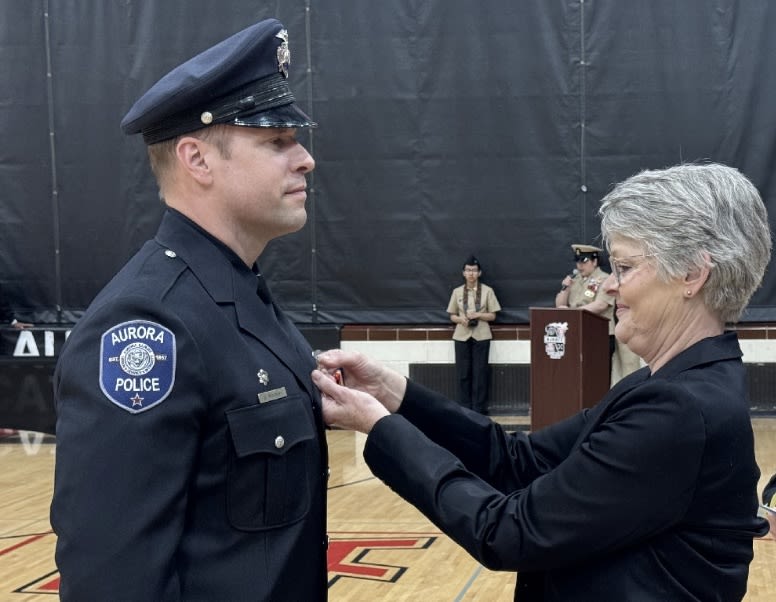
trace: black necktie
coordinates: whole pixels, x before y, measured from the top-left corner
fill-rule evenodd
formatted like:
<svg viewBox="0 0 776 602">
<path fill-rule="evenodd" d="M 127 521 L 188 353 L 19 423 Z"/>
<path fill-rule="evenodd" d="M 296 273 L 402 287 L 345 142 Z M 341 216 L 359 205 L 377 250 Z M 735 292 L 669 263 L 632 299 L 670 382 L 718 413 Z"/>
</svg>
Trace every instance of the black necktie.
<svg viewBox="0 0 776 602">
<path fill-rule="evenodd" d="M 261 274 L 257 274 L 257 293 L 264 303 L 268 305 L 272 305 L 272 299 L 271 294 L 265 280 Z"/>
<path fill-rule="evenodd" d="M 257 294 L 267 307 L 270 316 L 285 335 L 287 339 L 298 353 L 304 357 L 308 357 L 310 353 L 309 349 L 301 344 L 298 332 L 289 319 L 280 315 L 280 311 L 273 302 L 271 294 L 265 280 L 261 274 L 257 274 Z"/>
</svg>

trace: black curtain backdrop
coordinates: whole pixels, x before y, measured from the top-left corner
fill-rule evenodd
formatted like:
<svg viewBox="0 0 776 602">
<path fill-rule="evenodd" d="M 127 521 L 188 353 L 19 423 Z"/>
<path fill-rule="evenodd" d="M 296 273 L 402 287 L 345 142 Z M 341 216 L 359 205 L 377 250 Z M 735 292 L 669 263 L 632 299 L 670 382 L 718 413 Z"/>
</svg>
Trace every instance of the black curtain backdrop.
<svg viewBox="0 0 776 602">
<path fill-rule="evenodd" d="M 259 261 L 279 302 L 298 323 L 447 323 L 446 305 L 452 288 L 462 282 L 460 267 L 470 252 L 478 255 L 503 307 L 499 322 L 528 322 L 528 307 L 551 305 L 562 277 L 573 267 L 570 243 L 599 243 L 598 202 L 613 184 L 644 168 L 662 168 L 682 161 L 713 160 L 736 166 L 755 182 L 776 220 L 776 110 L 776 4 L 767 0 L 586 0 L 385 0 L 288 0 L 269 2 L 239 0 L 0 0 L 0 237 L 0 285 L 21 317 L 37 322 L 74 322 L 98 291 L 155 230 L 162 211 L 141 138 L 123 136 L 118 123 L 135 100 L 162 75 L 187 58 L 260 19 L 275 15 L 288 27 L 292 54 L 291 85 L 300 103 L 322 126 L 300 137 L 318 162 L 310 180 L 307 226 L 301 232 L 273 242 Z M 776 276 L 771 268 L 744 319 L 748 321 L 776 321 Z"/>
</svg>

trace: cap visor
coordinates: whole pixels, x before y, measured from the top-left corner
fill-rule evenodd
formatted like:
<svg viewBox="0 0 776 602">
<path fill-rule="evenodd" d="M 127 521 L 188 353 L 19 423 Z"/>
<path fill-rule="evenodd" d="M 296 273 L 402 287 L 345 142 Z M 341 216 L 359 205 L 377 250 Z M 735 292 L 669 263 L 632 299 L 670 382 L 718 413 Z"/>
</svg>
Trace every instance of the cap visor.
<svg viewBox="0 0 776 602">
<path fill-rule="evenodd" d="M 319 125 L 294 104 L 277 107 L 249 115 L 241 115 L 233 120 L 230 124 L 240 126 L 255 127 L 278 128 L 314 128 Z"/>
</svg>

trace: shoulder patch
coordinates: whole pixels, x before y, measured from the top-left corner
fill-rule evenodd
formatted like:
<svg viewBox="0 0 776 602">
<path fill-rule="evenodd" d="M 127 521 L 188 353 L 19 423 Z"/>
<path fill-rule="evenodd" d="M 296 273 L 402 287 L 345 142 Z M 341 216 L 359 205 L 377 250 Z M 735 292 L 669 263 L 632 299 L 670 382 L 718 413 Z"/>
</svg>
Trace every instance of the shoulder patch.
<svg viewBox="0 0 776 602">
<path fill-rule="evenodd" d="M 100 366 L 100 387 L 108 399 L 119 407 L 133 414 L 139 413 L 149 409 L 164 401 L 172 390 L 175 376 L 176 354 L 176 346 L 175 335 L 167 328 L 157 323 L 141 320 L 136 320 L 119 324 L 106 331 L 101 337 Z"/>
</svg>

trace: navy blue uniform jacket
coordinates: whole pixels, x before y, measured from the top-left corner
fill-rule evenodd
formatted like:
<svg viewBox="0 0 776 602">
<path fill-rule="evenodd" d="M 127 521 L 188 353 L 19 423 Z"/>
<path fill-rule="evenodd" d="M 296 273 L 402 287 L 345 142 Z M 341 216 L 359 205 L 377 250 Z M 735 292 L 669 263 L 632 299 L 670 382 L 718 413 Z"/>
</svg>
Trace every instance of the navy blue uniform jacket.
<svg viewBox="0 0 776 602">
<path fill-rule="evenodd" d="M 99 294 L 73 330 L 60 356 L 54 378 L 57 418 L 55 487 L 50 519 L 58 538 L 56 558 L 61 575 L 62 601 L 169 601 L 324 600 L 327 594 L 325 529 L 327 452 L 318 394 L 309 377 L 314 365 L 309 346 L 294 325 L 257 296 L 257 276 L 229 250 L 175 211 L 166 211 L 158 231 Z M 142 354 L 162 340 L 168 347 L 151 358 Z M 120 378 L 107 376 L 118 362 L 128 371 Z M 153 363 L 161 376 L 151 383 L 151 372 L 139 377 Z M 120 338 L 135 334 L 131 349 Z M 156 336 L 142 341 L 138 337 L 151 331 Z M 170 392 L 162 401 L 156 389 L 166 390 Z M 153 407 L 142 408 L 150 400 L 158 400 Z"/>
<path fill-rule="evenodd" d="M 500 426 L 410 382 L 399 413 L 379 420 L 367 438 L 364 456 L 373 473 L 416 507 L 489 569 L 519 571 L 515 600 L 570 601 L 734 601 L 744 596 L 753 548 L 752 539 L 768 531 L 764 521 L 756 517 L 759 470 L 755 462 L 745 372 L 735 333 L 728 333 L 700 341 L 653 374 L 645 367 L 622 380 L 593 408 L 530 435 L 505 433 Z"/>
</svg>

